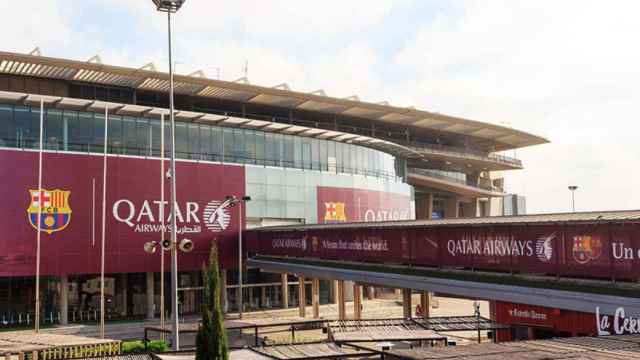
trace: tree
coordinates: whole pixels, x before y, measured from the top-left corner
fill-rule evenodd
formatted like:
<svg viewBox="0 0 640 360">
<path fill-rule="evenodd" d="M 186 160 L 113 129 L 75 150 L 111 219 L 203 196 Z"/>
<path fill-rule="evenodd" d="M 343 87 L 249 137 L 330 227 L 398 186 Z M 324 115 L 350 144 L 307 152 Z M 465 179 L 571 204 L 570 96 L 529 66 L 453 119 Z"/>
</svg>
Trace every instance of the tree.
<svg viewBox="0 0 640 360">
<path fill-rule="evenodd" d="M 220 301 L 220 277 L 218 261 L 218 250 L 215 242 L 211 248 L 208 268 L 203 265 L 202 271 L 204 286 L 204 302 L 205 306 L 203 312 L 202 323 L 198 331 L 196 338 L 196 360 L 228 360 L 228 347 L 227 336 L 222 313 Z"/>
</svg>

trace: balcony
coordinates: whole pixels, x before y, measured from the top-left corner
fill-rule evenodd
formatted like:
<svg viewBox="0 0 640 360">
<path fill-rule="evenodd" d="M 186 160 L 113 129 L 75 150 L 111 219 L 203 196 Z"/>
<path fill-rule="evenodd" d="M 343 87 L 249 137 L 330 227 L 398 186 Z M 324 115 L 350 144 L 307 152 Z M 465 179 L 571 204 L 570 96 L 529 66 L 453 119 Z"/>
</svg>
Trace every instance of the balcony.
<svg viewBox="0 0 640 360">
<path fill-rule="evenodd" d="M 407 182 L 413 186 L 428 187 L 455 193 L 462 196 L 481 197 L 504 196 L 502 190 L 492 185 L 490 182 L 483 179 L 477 183 L 463 178 L 451 176 L 439 170 L 416 168 L 407 168 Z"/>
<path fill-rule="evenodd" d="M 468 148 L 412 141 L 406 145 L 408 147 L 418 152 L 428 155 L 435 155 L 444 158 L 471 160 L 476 160 L 477 162 L 490 163 L 486 166 L 491 170 L 498 170 L 519 169 L 523 168 L 521 160 L 503 155 L 492 153 L 488 153 L 478 150 Z"/>
</svg>

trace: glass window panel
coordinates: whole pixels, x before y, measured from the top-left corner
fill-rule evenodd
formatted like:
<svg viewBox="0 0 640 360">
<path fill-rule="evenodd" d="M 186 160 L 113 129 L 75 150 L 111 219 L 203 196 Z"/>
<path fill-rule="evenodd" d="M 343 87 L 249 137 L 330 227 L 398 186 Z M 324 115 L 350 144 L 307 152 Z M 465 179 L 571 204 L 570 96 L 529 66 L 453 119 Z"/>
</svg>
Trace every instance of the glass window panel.
<svg viewBox="0 0 640 360">
<path fill-rule="evenodd" d="M 235 162 L 234 149 L 234 138 L 233 129 L 229 128 L 224 128 L 223 131 L 224 137 L 223 142 L 224 140 L 224 151 L 225 161 L 230 162 Z"/>
<path fill-rule="evenodd" d="M 182 122 L 175 122 L 176 134 L 176 150 L 175 148 L 177 158 L 188 158 L 189 152 L 189 146 L 188 131 L 187 124 Z"/>
<path fill-rule="evenodd" d="M 51 109 L 46 109 L 46 116 L 44 126 L 44 148 L 51 150 L 63 150 L 63 118 L 61 110 Z"/>
<path fill-rule="evenodd" d="M 188 130 L 188 136 L 186 140 L 187 144 L 187 150 L 188 154 L 187 154 L 186 158 L 195 159 L 199 159 L 200 150 L 199 139 L 200 141 L 199 130 L 199 124 L 193 123 L 189 123 L 191 124 L 187 124 Z"/>
<path fill-rule="evenodd" d="M 14 119 L 14 115 L 13 106 L 9 105 L 0 105 L 0 147 L 13 147 L 17 146 L 17 142 L 16 133 L 17 127 Z"/>
<path fill-rule="evenodd" d="M 328 146 L 327 141 L 322 140 L 318 140 L 319 144 L 320 156 L 320 169 L 324 171 L 328 170 Z"/>
<path fill-rule="evenodd" d="M 235 162 L 244 163 L 246 159 L 245 152 L 245 146 L 244 142 L 246 141 L 245 132 L 241 129 L 234 129 L 234 152 Z"/>
<path fill-rule="evenodd" d="M 160 125 L 161 125 L 160 119 L 150 119 L 149 125 L 150 127 L 151 140 L 152 156 L 156 157 L 160 157 L 161 153 L 161 134 L 162 130 Z"/>
<path fill-rule="evenodd" d="M 213 160 L 211 148 L 212 147 L 211 132 L 211 127 L 206 125 L 200 125 L 199 134 L 199 143 L 200 147 L 199 152 L 201 154 L 200 158 L 204 160 L 212 161 Z"/>
<path fill-rule="evenodd" d="M 283 149 L 284 147 L 283 166 L 286 167 L 297 167 L 294 161 L 295 157 L 295 153 L 294 138 L 288 135 L 283 135 Z"/>
<path fill-rule="evenodd" d="M 91 147 L 90 152 L 103 153 L 104 151 L 104 113 L 95 113 L 93 121 L 93 138 Z"/>
<path fill-rule="evenodd" d="M 312 157 L 311 168 L 315 170 L 320 170 L 320 157 L 319 140 L 315 139 L 311 139 L 311 147 L 312 145 L 311 151 Z"/>
<path fill-rule="evenodd" d="M 348 144 L 349 148 L 350 156 L 351 173 L 357 173 L 359 168 L 357 157 L 357 149 L 356 145 Z"/>
<path fill-rule="evenodd" d="M 122 125 L 123 121 L 121 116 L 113 115 L 109 115 L 107 119 L 108 127 L 108 141 L 109 147 L 108 151 L 111 153 L 119 154 L 123 153 Z"/>
<path fill-rule="evenodd" d="M 140 155 L 140 149 L 137 143 L 136 119 L 131 117 L 123 117 L 123 128 L 122 126 L 124 145 L 124 153 L 130 155 Z"/>
<path fill-rule="evenodd" d="M 16 135 L 18 147 L 27 148 L 37 148 L 39 145 L 38 140 L 39 142 L 39 125 L 31 111 L 30 107 L 16 106 L 15 108 L 14 119 L 16 126 Z"/>
<path fill-rule="evenodd" d="M 343 143 L 333 142 L 335 144 L 336 154 L 336 171 L 339 172 L 344 172 L 344 165 L 342 153 L 343 153 Z"/>
<path fill-rule="evenodd" d="M 303 168 L 304 164 L 303 163 L 303 151 L 302 138 L 298 137 L 294 137 L 292 136 L 294 143 L 294 167 L 299 168 Z"/>
<path fill-rule="evenodd" d="M 306 169 L 311 169 L 312 154 L 311 143 L 310 139 L 306 138 L 302 138 L 302 156 L 303 168 Z"/>
<path fill-rule="evenodd" d="M 265 164 L 266 153 L 265 148 L 265 133 L 261 132 L 255 132 L 255 154 L 256 164 L 260 164 L 261 165 Z"/>
<path fill-rule="evenodd" d="M 165 140 L 164 142 L 165 158 L 169 158 L 170 157 L 171 145 L 172 140 L 171 137 L 171 125 L 170 121 L 167 121 L 167 117 L 165 117 L 164 126 L 165 127 L 164 134 Z"/>
<path fill-rule="evenodd" d="M 216 161 L 221 161 L 222 159 L 223 150 L 222 146 L 223 142 L 222 135 L 222 129 L 218 127 L 212 127 L 212 145 L 211 150 L 214 155 L 212 159 Z"/>
<path fill-rule="evenodd" d="M 136 132 L 137 142 L 136 146 L 139 150 L 140 155 L 148 156 L 152 156 L 151 149 L 151 128 L 149 123 L 149 119 L 143 118 L 136 118 Z"/>
<path fill-rule="evenodd" d="M 282 164 L 282 160 L 284 156 L 284 135 L 278 134 L 277 133 L 274 137 L 275 145 L 275 150 L 274 154 L 275 164 L 273 165 L 279 166 L 283 166 Z"/>
<path fill-rule="evenodd" d="M 265 164 L 271 166 L 275 165 L 275 160 L 276 160 L 274 155 L 275 151 L 275 149 L 274 149 L 276 145 L 274 140 L 274 134 L 267 133 L 266 135 L 265 133 Z"/>
</svg>

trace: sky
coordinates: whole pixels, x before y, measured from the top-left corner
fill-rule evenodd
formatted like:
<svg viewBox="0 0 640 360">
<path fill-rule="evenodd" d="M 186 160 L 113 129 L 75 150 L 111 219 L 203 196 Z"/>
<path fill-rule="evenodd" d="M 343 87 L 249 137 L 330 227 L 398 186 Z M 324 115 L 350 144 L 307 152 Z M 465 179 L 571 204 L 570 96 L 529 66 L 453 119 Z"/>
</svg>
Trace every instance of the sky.
<svg viewBox="0 0 640 360">
<path fill-rule="evenodd" d="M 638 110 L 640 103 L 640 48 L 637 44 L 640 37 L 640 1 L 507 0 L 326 0 L 322 1 L 254 0 L 188 0 L 174 20 L 174 56 L 177 72 L 185 75 L 201 68 L 208 77 L 234 81 L 244 75 L 243 69 L 247 63 L 250 83 L 271 87 L 286 82 L 294 90 L 308 92 L 323 89 L 329 96 L 342 97 L 358 95 L 361 100 L 373 102 L 386 101 L 395 106 L 409 106 L 511 127 L 547 137 L 552 143 L 508 152 L 522 160 L 526 169 L 504 173 L 508 192 L 526 195 L 529 214 L 571 211 L 571 196 L 567 186 L 576 184 L 576 211 L 640 209 L 640 192 L 634 192 L 639 170 L 635 166 L 640 157 Z M 107 64 L 140 67 L 153 61 L 159 70 L 166 70 L 166 16 L 155 11 L 151 0 L 23 0 L 0 2 L 0 50 L 27 53 L 37 46 L 47 56 L 86 60 L 96 54 Z"/>
</svg>

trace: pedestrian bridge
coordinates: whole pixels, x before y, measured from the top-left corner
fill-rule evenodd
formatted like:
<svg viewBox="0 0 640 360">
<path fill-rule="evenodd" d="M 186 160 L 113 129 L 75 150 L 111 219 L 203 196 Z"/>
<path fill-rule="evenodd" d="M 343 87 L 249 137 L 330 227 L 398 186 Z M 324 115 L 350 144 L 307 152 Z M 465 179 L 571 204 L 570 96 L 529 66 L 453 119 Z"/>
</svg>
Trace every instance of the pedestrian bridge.
<svg viewBox="0 0 640 360">
<path fill-rule="evenodd" d="M 268 271 L 292 273 L 307 277 L 352 281 L 363 284 L 428 291 L 472 298 L 505 301 L 593 313 L 597 305 L 602 313 L 613 314 L 620 305 L 634 313 L 640 313 L 640 211 L 600 212 L 418 221 L 402 221 L 374 223 L 349 223 L 270 227 L 249 231 L 247 243 L 249 254 L 248 265 Z"/>
</svg>

